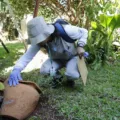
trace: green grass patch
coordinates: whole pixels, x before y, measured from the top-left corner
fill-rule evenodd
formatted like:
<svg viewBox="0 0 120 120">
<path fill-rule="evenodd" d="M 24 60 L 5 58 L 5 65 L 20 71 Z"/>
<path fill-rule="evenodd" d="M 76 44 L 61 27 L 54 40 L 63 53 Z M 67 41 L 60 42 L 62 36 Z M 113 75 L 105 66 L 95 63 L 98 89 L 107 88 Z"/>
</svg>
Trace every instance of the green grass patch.
<svg viewBox="0 0 120 120">
<path fill-rule="evenodd" d="M 46 76 L 40 75 L 39 70 L 34 70 L 30 72 L 26 73 L 22 73 L 23 79 L 26 80 L 30 80 L 36 82 L 40 87 L 40 88 L 43 92 L 43 94 L 49 97 L 49 103 L 54 105 L 59 111 L 59 112 L 65 116 L 70 120 L 119 120 L 120 118 L 120 61 L 119 59 L 113 64 L 111 64 L 100 69 L 96 71 L 89 68 L 89 72 L 87 84 L 86 86 L 83 86 L 81 78 L 80 79 L 76 81 L 76 85 L 74 89 L 68 88 L 67 87 L 63 85 L 60 87 L 56 89 L 52 89 L 49 83 L 52 79 L 48 76 Z M 17 43 L 15 44 L 7 44 L 8 49 L 10 50 L 10 54 L 7 54 L 1 46 L 0 49 L 0 64 L 2 68 L 0 66 L 0 70 L 4 70 L 7 67 L 14 65 L 14 62 L 18 59 L 21 54 L 22 56 L 22 52 L 18 52 L 19 50 L 24 48 L 23 44 Z M 64 76 L 64 82 L 66 78 Z"/>
<path fill-rule="evenodd" d="M 16 61 L 23 53 L 22 51 L 24 51 L 24 48 L 23 43 L 16 43 L 12 44 L 8 43 L 10 44 L 6 44 L 7 49 L 11 52 L 10 53 L 6 53 L 5 49 L 0 45 L 0 69 L 1 73 L 0 74 L 4 74 L 3 73 L 2 71 L 6 68 L 8 68 L 14 65 Z"/>
</svg>

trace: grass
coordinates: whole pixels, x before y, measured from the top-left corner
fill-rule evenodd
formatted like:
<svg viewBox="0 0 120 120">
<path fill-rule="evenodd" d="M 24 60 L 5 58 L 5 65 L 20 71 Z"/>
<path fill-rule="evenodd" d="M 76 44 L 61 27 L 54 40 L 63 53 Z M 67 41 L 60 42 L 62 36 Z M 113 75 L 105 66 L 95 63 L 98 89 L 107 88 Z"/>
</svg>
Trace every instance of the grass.
<svg viewBox="0 0 120 120">
<path fill-rule="evenodd" d="M 51 104 L 58 109 L 60 114 L 62 114 L 67 118 L 70 120 L 119 120 L 120 118 L 120 59 L 117 59 L 114 64 L 110 64 L 96 71 L 89 68 L 89 72 L 87 84 L 86 86 L 83 86 L 81 78 L 80 79 L 76 81 L 76 87 L 73 89 L 68 88 L 64 86 L 64 85 L 56 89 L 52 89 L 49 83 L 51 79 L 50 77 L 43 76 L 39 74 L 39 70 L 34 70 L 30 72 L 26 73 L 22 73 L 23 79 L 26 80 L 30 80 L 36 82 L 40 87 L 44 95 L 48 96 L 49 98 L 49 103 Z M 17 44 L 7 44 L 8 49 L 11 51 L 10 54 L 7 54 L 2 47 L 1 45 L 0 48 L 0 70 L 3 71 L 6 68 L 14 65 L 15 61 L 22 55 L 22 52 L 18 52 L 19 50 L 23 48 L 23 44 L 19 43 L 15 43 Z M 0 77 L 8 77 L 9 72 L 8 74 L 6 71 L 3 75 L 3 72 L 0 75 Z M 64 73 L 64 70 L 61 70 L 62 74 Z"/>
<path fill-rule="evenodd" d="M 1 70 L 0 75 L 1 75 L 5 74 L 1 71 L 5 70 L 5 68 L 11 67 L 15 64 L 16 60 L 24 53 L 20 50 L 22 49 L 23 51 L 23 47 L 24 48 L 22 43 L 18 43 L 10 44 L 10 43 L 6 45 L 6 46 L 10 52 L 8 55 L 8 52 L 7 54 L 5 50 L 1 45 L 0 48 L 0 72 Z"/>
</svg>

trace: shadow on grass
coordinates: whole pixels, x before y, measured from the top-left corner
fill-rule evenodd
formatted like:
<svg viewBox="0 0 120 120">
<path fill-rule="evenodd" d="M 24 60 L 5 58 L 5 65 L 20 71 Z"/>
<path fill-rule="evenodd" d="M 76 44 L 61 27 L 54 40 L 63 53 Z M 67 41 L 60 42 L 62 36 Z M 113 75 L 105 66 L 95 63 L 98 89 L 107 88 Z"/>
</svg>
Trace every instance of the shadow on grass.
<svg viewBox="0 0 120 120">
<path fill-rule="evenodd" d="M 68 93 L 66 92 L 76 92 L 74 91 L 79 92 L 77 91 L 82 92 L 84 91 L 84 88 L 81 78 L 77 80 L 75 80 L 75 86 L 72 88 L 67 86 L 66 83 L 66 79 L 65 75 L 63 75 L 62 82 L 57 88 L 52 88 L 51 84 L 50 84 L 52 80 L 52 79 L 53 78 L 48 75 L 41 75 L 39 71 L 39 69 L 35 69 L 37 70 L 33 70 L 30 72 L 22 73 L 22 77 L 23 75 L 24 80 L 32 81 L 38 84 L 41 88 L 46 89 L 60 90 L 61 88 L 64 92 Z"/>
</svg>

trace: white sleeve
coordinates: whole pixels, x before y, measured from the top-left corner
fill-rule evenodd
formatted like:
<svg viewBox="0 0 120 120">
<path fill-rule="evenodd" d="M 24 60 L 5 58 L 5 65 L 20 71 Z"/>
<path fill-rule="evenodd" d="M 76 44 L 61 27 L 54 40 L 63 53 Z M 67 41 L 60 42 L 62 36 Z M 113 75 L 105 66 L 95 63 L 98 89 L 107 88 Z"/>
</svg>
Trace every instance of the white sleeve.
<svg viewBox="0 0 120 120">
<path fill-rule="evenodd" d="M 40 46 L 36 45 L 31 45 L 30 47 L 25 54 L 24 53 L 16 63 L 14 67 L 14 69 L 17 68 L 21 70 L 23 70 L 27 65 L 33 58 L 37 53 L 40 49 Z"/>
<path fill-rule="evenodd" d="M 81 33 L 81 36 L 78 40 L 78 46 L 82 46 L 86 45 L 87 42 L 88 32 L 86 29 L 82 28 L 79 29 Z"/>
<path fill-rule="evenodd" d="M 64 27 L 65 31 L 68 35 L 69 37 L 73 39 L 77 39 L 78 41 L 78 45 L 84 46 L 87 42 L 88 32 L 85 28 L 81 28 L 76 26 L 70 25 L 65 25 Z"/>
</svg>

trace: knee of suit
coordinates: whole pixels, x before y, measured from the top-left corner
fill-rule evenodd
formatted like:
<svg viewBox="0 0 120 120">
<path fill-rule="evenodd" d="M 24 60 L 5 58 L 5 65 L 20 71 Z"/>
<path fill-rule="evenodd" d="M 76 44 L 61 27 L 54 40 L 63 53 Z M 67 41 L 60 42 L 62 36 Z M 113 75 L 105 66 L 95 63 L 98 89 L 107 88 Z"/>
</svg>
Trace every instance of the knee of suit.
<svg viewBox="0 0 120 120">
<path fill-rule="evenodd" d="M 50 70 L 48 69 L 40 69 L 40 74 L 46 75 L 50 73 Z"/>
<path fill-rule="evenodd" d="M 80 75 L 79 73 L 68 73 L 70 74 L 66 73 L 64 74 L 66 75 L 68 79 L 77 79 L 81 76 Z"/>
</svg>

